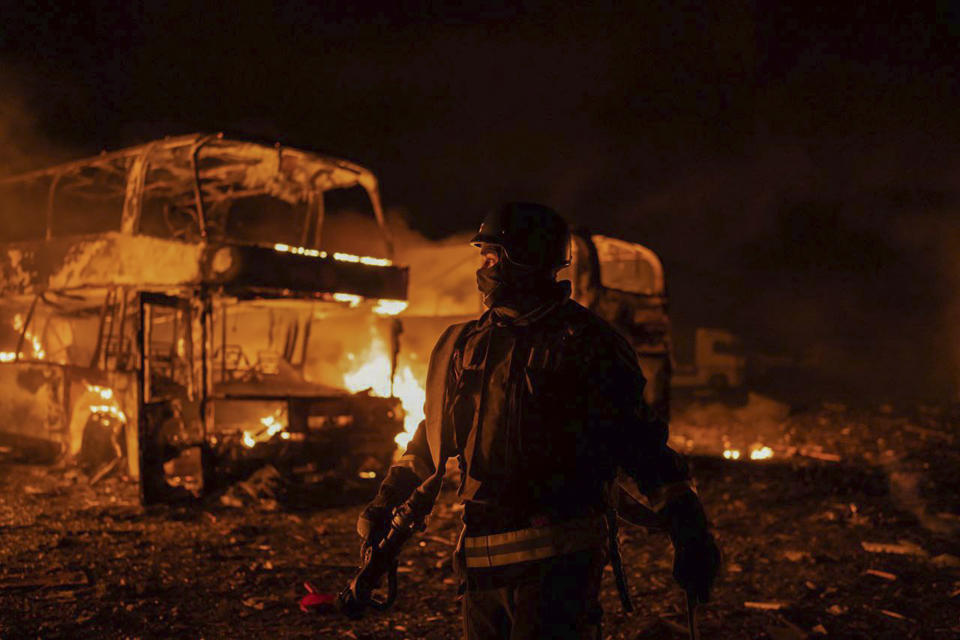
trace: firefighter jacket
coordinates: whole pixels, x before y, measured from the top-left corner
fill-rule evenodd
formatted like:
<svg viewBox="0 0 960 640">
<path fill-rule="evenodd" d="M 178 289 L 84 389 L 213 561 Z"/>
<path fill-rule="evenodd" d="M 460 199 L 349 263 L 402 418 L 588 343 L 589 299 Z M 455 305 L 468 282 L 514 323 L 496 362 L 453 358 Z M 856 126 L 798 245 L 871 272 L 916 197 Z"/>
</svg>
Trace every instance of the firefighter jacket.
<svg viewBox="0 0 960 640">
<path fill-rule="evenodd" d="M 469 554 L 470 536 L 491 536 L 505 547 L 516 548 L 515 536 L 536 537 L 542 526 L 559 526 L 564 540 L 576 540 L 578 530 L 597 532 L 590 525 L 608 509 L 607 494 L 620 469 L 633 478 L 655 508 L 680 491 L 689 491 L 687 470 L 682 458 L 667 446 L 668 425 L 649 410 L 642 397 L 645 383 L 634 352 L 628 342 L 607 322 L 569 298 L 569 283 L 563 282 L 548 303 L 521 317 L 509 318 L 491 309 L 478 319 L 448 328 L 431 355 L 427 384 L 426 416 L 397 464 L 412 470 L 423 480 L 441 475 L 447 458 L 456 457 L 460 464 L 460 495 L 464 502 L 464 519 Z"/>
</svg>

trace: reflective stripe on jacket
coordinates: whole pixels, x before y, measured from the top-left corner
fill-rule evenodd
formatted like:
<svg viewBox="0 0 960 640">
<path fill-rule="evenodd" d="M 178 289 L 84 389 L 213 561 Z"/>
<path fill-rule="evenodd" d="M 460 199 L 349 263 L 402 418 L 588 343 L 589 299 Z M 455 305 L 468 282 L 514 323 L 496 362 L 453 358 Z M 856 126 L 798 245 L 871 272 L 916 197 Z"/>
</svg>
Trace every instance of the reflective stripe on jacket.
<svg viewBox="0 0 960 640">
<path fill-rule="evenodd" d="M 558 524 L 480 536 L 465 536 L 462 541 L 465 566 L 469 569 L 490 568 L 543 559 L 589 549 L 603 549 L 606 544 L 606 524 L 603 515 L 573 520 Z"/>
</svg>

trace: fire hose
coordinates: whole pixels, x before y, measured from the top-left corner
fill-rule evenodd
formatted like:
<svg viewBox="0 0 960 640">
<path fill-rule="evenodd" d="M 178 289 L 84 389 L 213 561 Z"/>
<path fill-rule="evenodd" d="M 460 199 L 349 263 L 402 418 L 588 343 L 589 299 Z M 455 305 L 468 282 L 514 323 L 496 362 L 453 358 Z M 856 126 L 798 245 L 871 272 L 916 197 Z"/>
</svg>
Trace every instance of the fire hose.
<svg viewBox="0 0 960 640">
<path fill-rule="evenodd" d="M 385 611 L 391 607 L 397 597 L 397 579 L 398 557 L 403 546 L 415 532 L 424 530 L 426 519 L 433 507 L 440 484 L 436 476 L 419 487 L 407 501 L 394 510 L 388 533 L 377 544 L 364 547 L 361 568 L 348 585 L 337 597 L 337 608 L 350 619 L 360 619 L 367 609 Z M 387 579 L 387 593 L 385 598 L 378 597 L 375 593 L 385 575 Z"/>
</svg>

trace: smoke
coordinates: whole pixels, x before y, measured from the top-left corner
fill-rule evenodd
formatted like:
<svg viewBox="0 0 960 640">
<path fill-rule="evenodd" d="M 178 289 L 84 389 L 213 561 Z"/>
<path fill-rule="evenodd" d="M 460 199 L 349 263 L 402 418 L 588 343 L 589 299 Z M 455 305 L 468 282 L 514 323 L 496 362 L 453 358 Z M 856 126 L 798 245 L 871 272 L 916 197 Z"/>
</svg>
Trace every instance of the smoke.
<svg viewBox="0 0 960 640">
<path fill-rule="evenodd" d="M 676 327 L 722 326 L 741 334 L 754 354 L 786 356 L 813 366 L 813 376 L 793 378 L 795 385 L 809 385 L 812 393 L 871 400 L 956 398 L 960 368 L 960 266 L 960 186 L 957 182 L 960 153 L 930 136 L 886 133 L 882 137 L 820 141 L 778 140 L 756 141 L 755 151 L 690 161 L 689 170 L 657 185 L 633 180 L 640 197 L 631 197 L 609 185 L 631 178 L 617 171 L 605 182 L 582 185 L 582 198 L 570 207 L 579 220 L 602 220 L 602 226 L 595 229 L 648 245 L 664 258 L 671 295 L 671 316 Z"/>
<path fill-rule="evenodd" d="M 66 159 L 75 154 L 55 143 L 42 133 L 36 112 L 32 107 L 33 102 L 24 82 L 8 69 L 0 70 L 0 178 L 43 167 Z"/>
</svg>

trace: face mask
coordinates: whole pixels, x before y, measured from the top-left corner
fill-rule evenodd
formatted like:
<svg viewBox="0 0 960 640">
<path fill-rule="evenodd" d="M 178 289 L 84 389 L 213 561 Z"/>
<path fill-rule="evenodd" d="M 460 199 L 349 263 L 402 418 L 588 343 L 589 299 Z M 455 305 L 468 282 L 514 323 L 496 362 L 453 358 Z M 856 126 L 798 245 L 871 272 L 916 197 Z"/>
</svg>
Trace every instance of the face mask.
<svg viewBox="0 0 960 640">
<path fill-rule="evenodd" d="M 552 283 L 552 279 L 539 268 L 519 265 L 506 260 L 501 260 L 496 264 L 490 267 L 478 269 L 476 273 L 478 288 L 482 295 L 484 305 L 489 308 L 500 306 L 522 307 L 526 301 L 536 297 L 548 289 Z"/>
</svg>

